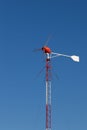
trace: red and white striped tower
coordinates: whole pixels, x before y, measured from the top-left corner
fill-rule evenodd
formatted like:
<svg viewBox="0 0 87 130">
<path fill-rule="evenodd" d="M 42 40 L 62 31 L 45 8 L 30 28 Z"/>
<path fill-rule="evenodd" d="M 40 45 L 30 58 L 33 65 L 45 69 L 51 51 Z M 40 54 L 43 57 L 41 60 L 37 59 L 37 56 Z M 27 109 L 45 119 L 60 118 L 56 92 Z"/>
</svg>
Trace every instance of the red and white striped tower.
<svg viewBox="0 0 87 130">
<path fill-rule="evenodd" d="M 38 50 L 42 50 L 46 55 L 46 130 L 51 130 L 51 58 L 62 56 L 69 58 L 71 58 L 73 61 L 78 62 L 79 62 L 79 56 L 73 55 L 71 56 L 63 54 L 57 53 L 52 52 L 50 48 L 48 46 L 44 46 L 40 49 Z"/>
<path fill-rule="evenodd" d="M 46 130 L 51 130 L 51 68 L 50 55 L 49 53 L 46 53 Z"/>
</svg>

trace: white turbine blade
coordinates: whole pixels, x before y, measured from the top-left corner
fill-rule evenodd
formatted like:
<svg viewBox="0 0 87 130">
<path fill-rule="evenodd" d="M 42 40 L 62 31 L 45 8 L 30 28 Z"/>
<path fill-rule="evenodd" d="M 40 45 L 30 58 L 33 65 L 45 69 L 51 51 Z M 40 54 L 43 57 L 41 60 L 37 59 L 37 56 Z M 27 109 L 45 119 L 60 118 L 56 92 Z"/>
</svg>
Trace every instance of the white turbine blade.
<svg viewBox="0 0 87 130">
<path fill-rule="evenodd" d="M 79 56 L 74 55 L 70 57 L 72 58 L 71 59 L 76 62 L 79 62 L 80 61 Z"/>
</svg>

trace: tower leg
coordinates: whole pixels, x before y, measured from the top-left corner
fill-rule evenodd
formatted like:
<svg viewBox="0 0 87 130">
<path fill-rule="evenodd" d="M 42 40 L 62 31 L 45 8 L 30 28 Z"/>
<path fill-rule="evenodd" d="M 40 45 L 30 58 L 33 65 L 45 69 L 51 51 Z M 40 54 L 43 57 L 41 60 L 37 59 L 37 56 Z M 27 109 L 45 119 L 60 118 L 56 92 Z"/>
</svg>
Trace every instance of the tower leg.
<svg viewBox="0 0 87 130">
<path fill-rule="evenodd" d="M 51 130 L 51 86 L 50 73 L 50 69 L 51 69 L 49 61 L 47 61 L 46 64 L 46 130 Z"/>
</svg>

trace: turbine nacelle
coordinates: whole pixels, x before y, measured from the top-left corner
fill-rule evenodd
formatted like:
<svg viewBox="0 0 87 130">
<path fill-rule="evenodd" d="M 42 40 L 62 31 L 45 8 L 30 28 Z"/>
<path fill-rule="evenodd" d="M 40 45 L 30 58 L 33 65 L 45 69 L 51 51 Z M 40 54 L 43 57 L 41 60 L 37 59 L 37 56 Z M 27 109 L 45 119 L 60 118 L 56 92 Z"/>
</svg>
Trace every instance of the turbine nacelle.
<svg viewBox="0 0 87 130">
<path fill-rule="evenodd" d="M 42 49 L 43 52 L 46 53 L 51 54 L 52 51 L 51 50 L 48 46 L 43 46 Z"/>
</svg>

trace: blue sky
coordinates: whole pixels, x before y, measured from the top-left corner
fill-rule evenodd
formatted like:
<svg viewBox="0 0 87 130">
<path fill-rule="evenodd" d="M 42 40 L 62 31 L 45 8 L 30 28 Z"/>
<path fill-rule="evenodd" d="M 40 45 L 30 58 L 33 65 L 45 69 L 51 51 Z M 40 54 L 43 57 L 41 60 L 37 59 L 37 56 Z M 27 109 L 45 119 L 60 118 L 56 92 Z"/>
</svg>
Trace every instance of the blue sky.
<svg viewBox="0 0 87 130">
<path fill-rule="evenodd" d="M 0 1 L 0 130 L 45 130 L 45 69 L 38 77 L 37 75 L 45 64 L 44 59 L 42 52 L 33 52 L 34 49 L 41 48 L 44 44 L 48 36 L 53 35 L 48 44 L 51 49 L 55 52 L 67 54 L 71 55 L 75 54 L 80 56 L 80 63 L 74 63 L 71 59 L 67 59 L 62 57 L 56 58 L 52 60 L 53 71 L 52 88 L 52 130 L 87 130 L 87 1 L 85 0 L 58 0 L 46 0 L 42 1 L 38 0 L 37 1 L 33 0 L 32 1 L 26 0 L 14 0 L 16 1 L 8 0 Z M 55 77 L 56 73 L 59 76 L 58 81 Z"/>
</svg>

